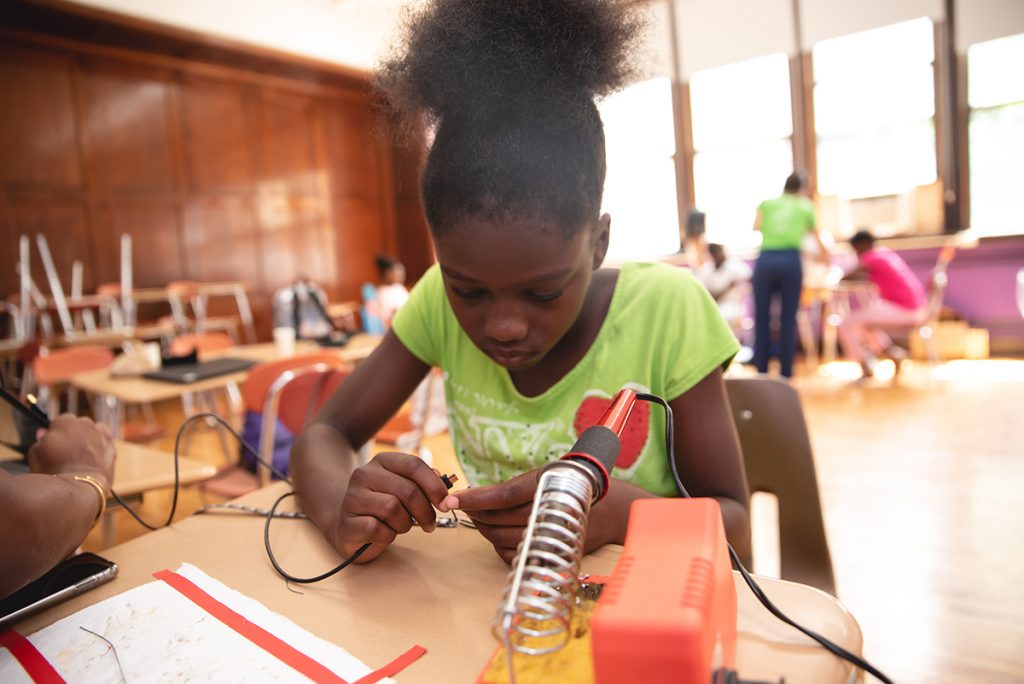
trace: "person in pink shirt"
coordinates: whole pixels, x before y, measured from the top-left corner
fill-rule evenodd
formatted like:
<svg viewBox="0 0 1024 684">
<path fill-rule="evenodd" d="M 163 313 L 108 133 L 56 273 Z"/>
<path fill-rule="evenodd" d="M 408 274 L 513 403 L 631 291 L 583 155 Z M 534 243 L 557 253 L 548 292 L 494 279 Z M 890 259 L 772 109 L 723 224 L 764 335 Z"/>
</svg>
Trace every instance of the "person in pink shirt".
<svg viewBox="0 0 1024 684">
<path fill-rule="evenodd" d="M 901 257 L 890 249 L 875 246 L 875 238 L 868 230 L 859 230 L 849 242 L 857 254 L 859 265 L 846 279 L 868 279 L 877 287 L 879 296 L 847 317 L 837 330 L 844 354 L 849 358 L 860 363 L 865 378 L 873 377 L 873 367 L 878 356 L 886 356 L 894 360 L 898 372 L 902 361 L 906 356 L 906 351 L 895 345 L 884 332 L 885 328 L 906 327 L 922 324 L 927 314 L 927 301 L 923 286 Z"/>
</svg>

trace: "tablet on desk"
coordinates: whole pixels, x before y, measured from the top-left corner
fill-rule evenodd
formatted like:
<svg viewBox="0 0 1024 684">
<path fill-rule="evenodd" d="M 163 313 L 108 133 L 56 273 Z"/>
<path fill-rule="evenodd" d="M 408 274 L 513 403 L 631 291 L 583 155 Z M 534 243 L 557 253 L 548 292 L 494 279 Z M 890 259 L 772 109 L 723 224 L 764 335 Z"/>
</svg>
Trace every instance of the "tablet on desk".
<svg viewBox="0 0 1024 684">
<path fill-rule="evenodd" d="M 252 360 L 233 358 L 221 358 L 213 360 L 193 363 L 178 364 L 166 367 L 158 371 L 145 373 L 142 377 L 149 379 L 182 384 L 188 384 L 219 376 L 238 372 L 246 370 L 256 363 Z"/>
</svg>

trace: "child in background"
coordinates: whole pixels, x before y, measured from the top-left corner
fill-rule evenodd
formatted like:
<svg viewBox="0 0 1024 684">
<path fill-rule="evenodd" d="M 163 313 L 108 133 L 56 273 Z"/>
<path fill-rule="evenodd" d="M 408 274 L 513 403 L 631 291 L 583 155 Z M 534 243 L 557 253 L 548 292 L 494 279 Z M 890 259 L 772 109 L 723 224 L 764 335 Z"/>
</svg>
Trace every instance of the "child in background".
<svg viewBox="0 0 1024 684">
<path fill-rule="evenodd" d="M 402 263 L 384 256 L 377 256 L 376 261 L 379 272 L 381 285 L 377 289 L 377 311 L 385 330 L 391 328 L 391 322 L 396 312 L 405 304 L 409 297 L 409 292 L 405 285 L 406 276 L 405 269 Z"/>
<path fill-rule="evenodd" d="M 741 554 L 749 539 L 748 496 L 742 460 L 721 374 L 739 347 L 705 289 L 686 271 L 661 264 L 627 263 L 620 269 L 601 268 L 608 246 L 612 217 L 600 213 L 605 167 L 604 129 L 593 99 L 631 81 L 630 59 L 641 26 L 630 4 L 597 0 L 436 0 L 412 17 L 399 52 L 379 73 L 379 84 L 390 102 L 413 120 L 424 112 L 436 132 L 422 171 L 422 198 L 438 261 L 417 284 L 378 349 L 351 374 L 297 441 L 291 465 L 300 504 L 332 545 L 347 557 L 367 541 L 373 544 L 358 560 L 370 561 L 416 522 L 429 533 L 435 528 L 436 510 L 462 509 L 505 561 L 510 562 L 525 528 L 541 467 L 563 455 L 582 431 L 597 420 L 612 397 L 623 385 L 667 398 L 675 412 L 674 451 L 681 478 L 692 495 L 714 497 L 720 503 L 727 536 Z M 435 365 L 443 370 L 453 447 L 472 488 L 450 494 L 430 467 L 412 455 L 390 452 L 360 467 L 355 451 L 383 425 Z M 630 503 L 637 498 L 679 495 L 667 462 L 662 412 L 642 402 L 634 409 L 608 495 L 591 509 L 585 549 L 624 541 Z"/>
<path fill-rule="evenodd" d="M 737 259 L 727 257 L 724 246 L 713 243 L 708 246 L 710 260 L 697 269 L 696 276 L 702 282 L 718 305 L 720 311 L 735 333 L 741 332 L 742 322 L 747 316 L 746 298 L 749 293 L 752 270 L 746 263 Z"/>
<path fill-rule="evenodd" d="M 857 254 L 859 266 L 844 279 L 869 279 L 878 289 L 879 297 L 849 315 L 838 328 L 838 335 L 844 354 L 861 365 L 863 378 L 873 378 L 877 356 L 886 356 L 894 361 L 898 374 L 902 362 L 906 357 L 906 351 L 894 344 L 884 331 L 885 327 L 904 327 L 922 324 L 927 314 L 925 292 L 923 286 L 901 257 L 890 249 L 876 246 L 873 234 L 866 230 L 859 230 L 849 242 Z"/>
</svg>

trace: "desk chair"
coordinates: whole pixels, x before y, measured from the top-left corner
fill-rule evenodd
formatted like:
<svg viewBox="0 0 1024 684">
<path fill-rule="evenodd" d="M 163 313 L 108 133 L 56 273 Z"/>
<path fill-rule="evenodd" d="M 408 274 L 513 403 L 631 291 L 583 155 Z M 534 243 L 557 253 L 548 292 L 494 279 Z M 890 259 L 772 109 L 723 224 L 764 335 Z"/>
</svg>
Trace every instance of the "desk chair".
<svg viewBox="0 0 1024 684">
<path fill-rule="evenodd" d="M 41 348 L 38 355 L 31 362 L 32 374 L 41 391 L 41 399 L 49 405 L 50 416 L 56 416 L 60 411 L 60 391 L 76 373 L 107 368 L 111 366 L 114 360 L 114 353 L 105 347 L 85 345 L 55 350 L 48 350 Z M 121 421 L 124 441 L 132 442 L 150 442 L 162 436 L 163 431 L 160 426 L 151 421 L 144 423 Z M 78 412 L 78 395 L 76 387 L 68 386 L 68 410 L 74 413 Z"/>
<path fill-rule="evenodd" d="M 774 494 L 778 498 L 781 578 L 817 587 L 834 595 L 835 587 L 832 565 L 824 526 L 812 450 L 799 397 L 791 384 L 769 377 L 731 378 L 724 380 L 743 452 L 750 493 L 763 492 Z M 750 564 L 749 554 L 743 559 L 744 564 Z"/>
<path fill-rule="evenodd" d="M 260 444 L 261 458 L 279 467 L 284 464 L 274 463 L 274 437 L 279 424 L 293 435 L 297 435 L 316 414 L 331 395 L 335 392 L 349 372 L 347 368 L 340 368 L 335 364 L 318 364 L 286 371 L 275 381 L 268 391 L 264 407 Z M 257 466 L 261 487 L 270 483 L 270 472 L 262 463 Z"/>
<path fill-rule="evenodd" d="M 76 347 L 51 351 L 40 347 L 39 354 L 32 360 L 32 374 L 40 389 L 40 399 L 48 404 L 48 409 L 51 416 L 60 414 L 60 398 L 61 390 L 75 373 L 107 368 L 113 363 L 114 353 L 102 346 L 84 345 Z M 78 396 L 76 387 L 68 387 L 68 409 L 73 412 L 78 412 Z"/>
<path fill-rule="evenodd" d="M 166 286 L 167 300 L 171 309 L 171 315 L 177 329 L 182 332 L 192 332 L 199 334 L 218 332 L 229 336 L 234 344 L 239 340 L 237 328 L 238 320 L 234 317 L 208 317 L 207 312 L 208 296 L 204 292 L 202 284 L 191 281 L 172 281 Z M 247 300 L 244 308 L 239 301 L 239 312 L 243 313 L 243 308 L 247 309 Z M 191 318 L 188 312 L 191 308 Z"/>
<path fill-rule="evenodd" d="M 947 244 L 940 251 L 935 265 L 932 270 L 927 289 L 927 305 L 923 320 L 919 323 L 910 326 L 900 327 L 885 327 L 886 332 L 906 333 L 908 337 L 916 333 L 924 345 L 931 368 L 935 367 L 941 362 L 936 337 L 936 332 L 941 316 L 945 293 L 948 285 L 948 266 L 955 256 L 957 247 L 953 244 Z"/>
<path fill-rule="evenodd" d="M 318 352 L 259 364 L 253 367 L 240 389 L 243 412 L 243 438 L 261 453 L 262 458 L 267 451 L 262 442 L 262 426 L 265 419 L 263 413 L 271 387 L 284 373 L 297 369 L 321 365 L 332 367 L 342 367 L 341 361 L 334 352 Z M 226 498 L 235 498 L 255 489 L 260 485 L 256 474 L 239 463 L 235 463 L 223 469 L 214 477 L 200 485 L 201 489 Z M 272 433 L 269 453 L 273 453 L 273 437 Z"/>
</svg>

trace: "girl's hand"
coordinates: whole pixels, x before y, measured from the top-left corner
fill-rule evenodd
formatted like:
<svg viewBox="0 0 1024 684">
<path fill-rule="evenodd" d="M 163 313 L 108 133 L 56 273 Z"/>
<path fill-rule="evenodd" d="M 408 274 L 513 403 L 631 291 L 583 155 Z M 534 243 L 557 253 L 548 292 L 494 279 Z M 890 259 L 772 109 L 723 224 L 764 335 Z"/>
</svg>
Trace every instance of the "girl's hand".
<svg viewBox="0 0 1024 684">
<path fill-rule="evenodd" d="M 514 560 L 518 544 L 526 528 L 541 470 L 536 468 L 501 484 L 464 490 L 446 497 L 441 510 L 456 509 L 464 511 L 473 521 L 478 531 L 493 545 L 496 552 L 508 564 Z"/>
<path fill-rule="evenodd" d="M 534 496 L 542 470 L 536 469 L 518 476 L 502 484 L 464 490 L 448 496 L 444 502 L 446 508 L 462 510 L 473 520 L 478 530 L 494 547 L 499 556 L 510 565 L 515 558 L 517 548 L 527 526 Z M 630 504 L 634 499 L 653 496 L 638 487 L 614 479 L 607 496 L 591 508 L 587 528 L 585 552 L 590 552 L 608 543 L 623 543 Z"/>
<path fill-rule="evenodd" d="M 351 475 L 348 488 L 341 503 L 341 511 L 328 539 L 346 558 L 367 542 L 373 544 L 356 562 L 366 562 L 375 558 L 400 534 L 407 532 L 417 523 L 427 532 L 432 532 L 436 524 L 434 505 L 447 512 L 444 505 L 447 489 L 436 473 L 420 459 L 408 454 L 393 452 L 380 453 L 368 463 L 355 469 Z"/>
</svg>

